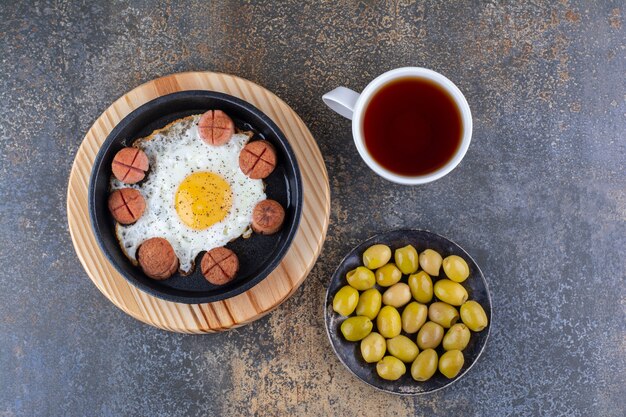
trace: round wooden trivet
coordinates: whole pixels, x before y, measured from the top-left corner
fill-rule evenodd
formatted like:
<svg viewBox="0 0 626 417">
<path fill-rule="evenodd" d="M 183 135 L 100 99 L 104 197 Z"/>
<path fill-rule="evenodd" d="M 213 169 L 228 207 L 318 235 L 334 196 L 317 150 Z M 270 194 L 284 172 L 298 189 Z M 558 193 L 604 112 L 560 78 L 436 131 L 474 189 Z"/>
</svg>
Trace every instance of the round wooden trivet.
<svg viewBox="0 0 626 417">
<path fill-rule="evenodd" d="M 88 275 L 100 291 L 119 308 L 136 319 L 165 330 L 188 333 L 208 333 L 227 330 L 257 320 L 285 301 L 302 283 L 318 258 L 326 235 L 330 209 L 330 195 L 328 177 L 321 153 L 312 135 L 299 117 L 286 103 L 264 88 L 252 82 L 231 75 L 209 72 L 188 72 L 163 77 L 146 83 L 132 90 L 113 103 L 96 121 L 86 135 L 77 153 L 69 178 L 67 208 L 69 228 L 76 252 Z M 160 96 L 184 90 L 211 90 L 226 93 L 248 101 L 269 116 L 280 128 L 288 139 L 297 157 L 302 176 L 304 192 L 302 219 L 293 243 L 279 266 L 263 281 L 248 291 L 228 300 L 205 304 L 190 305 L 165 301 L 142 292 L 127 282 L 108 261 L 99 248 L 91 227 L 88 211 L 88 186 L 93 162 L 100 147 L 112 129 L 128 114 L 140 106 Z"/>
</svg>

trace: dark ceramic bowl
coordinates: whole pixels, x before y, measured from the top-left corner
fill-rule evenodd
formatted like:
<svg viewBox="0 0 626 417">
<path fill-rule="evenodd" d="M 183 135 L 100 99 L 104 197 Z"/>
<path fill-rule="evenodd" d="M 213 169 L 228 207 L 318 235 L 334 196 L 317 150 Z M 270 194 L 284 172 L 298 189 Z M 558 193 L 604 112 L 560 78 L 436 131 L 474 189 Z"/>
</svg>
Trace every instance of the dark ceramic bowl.
<svg viewBox="0 0 626 417">
<path fill-rule="evenodd" d="M 152 295 L 167 300 L 191 304 L 212 302 L 229 298 L 248 290 L 269 275 L 278 265 L 290 246 L 299 224 L 302 208 L 302 186 L 301 177 L 295 155 L 284 135 L 272 120 L 251 104 L 232 96 L 212 91 L 184 91 L 160 97 L 140 107 L 128 115 L 113 129 L 100 149 L 94 163 L 89 188 L 89 213 L 96 238 L 106 257 L 131 284 Z M 276 200 L 285 208 L 286 216 L 282 229 L 274 235 L 266 236 L 255 234 L 249 239 L 238 238 L 226 245 L 237 254 L 240 262 L 240 269 L 235 279 L 226 285 L 216 286 L 207 282 L 198 267 L 203 251 L 196 259 L 196 267 L 191 275 L 185 276 L 177 274 L 164 281 L 156 281 L 146 276 L 138 266 L 134 266 L 122 251 L 115 234 L 115 223 L 107 207 L 112 158 L 120 149 L 177 119 L 191 115 L 202 113 L 209 109 L 222 109 L 233 119 L 238 128 L 254 131 L 256 137 L 265 139 L 272 143 L 277 151 L 278 163 L 273 173 L 265 180 L 267 198 Z"/>
<path fill-rule="evenodd" d="M 341 362 L 357 377 L 371 386 L 390 393 L 402 395 L 417 395 L 437 391 L 461 379 L 477 361 L 483 350 L 488 339 L 492 320 L 492 311 L 490 294 L 484 276 L 476 263 L 460 246 L 446 238 L 431 232 L 419 230 L 395 230 L 373 236 L 356 247 L 345 257 L 333 275 L 326 294 L 325 309 L 325 321 L 327 333 L 333 348 Z M 430 380 L 422 382 L 414 381 L 409 373 L 411 364 L 407 364 L 407 373 L 395 381 L 384 380 L 376 374 L 376 363 L 366 363 L 360 352 L 360 342 L 348 342 L 343 338 L 340 327 L 345 318 L 332 310 L 333 298 L 338 290 L 347 284 L 346 273 L 362 264 L 362 255 L 367 248 L 378 243 L 388 245 L 393 250 L 411 244 L 420 252 L 428 248 L 435 250 L 443 256 L 458 255 L 468 262 L 471 274 L 463 284 L 467 290 L 470 299 L 479 302 L 484 309 L 489 320 L 489 324 L 487 328 L 477 333 L 472 332 L 470 341 L 464 352 L 464 365 L 459 374 L 453 379 L 448 379 L 437 371 Z M 433 277 L 433 283 L 445 276 L 442 269 L 439 277 Z M 415 341 L 415 335 L 407 335 L 403 330 L 403 334 Z M 441 346 L 437 350 L 440 357 L 443 352 Z M 384 288 L 376 286 L 382 293 Z M 406 282 L 406 276 L 403 276 L 402 282 Z M 374 320 L 374 331 L 376 331 L 376 325 Z"/>
</svg>

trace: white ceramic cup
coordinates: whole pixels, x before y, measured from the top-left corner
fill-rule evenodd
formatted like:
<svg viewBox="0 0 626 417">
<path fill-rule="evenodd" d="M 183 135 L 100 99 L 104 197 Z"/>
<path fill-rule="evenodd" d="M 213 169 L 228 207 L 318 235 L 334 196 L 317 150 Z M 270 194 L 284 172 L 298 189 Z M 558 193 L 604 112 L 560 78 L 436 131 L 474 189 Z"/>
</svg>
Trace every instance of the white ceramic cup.
<svg viewBox="0 0 626 417">
<path fill-rule="evenodd" d="M 411 185 L 423 184 L 437 180 L 450 172 L 458 165 L 465 155 L 471 141 L 472 133 L 472 120 L 470 108 L 464 96 L 455 84 L 443 75 L 428 69 L 417 67 L 403 67 L 386 72 L 376 78 L 367 85 L 361 94 L 344 87 L 339 87 L 325 94 L 322 98 L 325 104 L 340 115 L 352 120 L 352 131 L 355 144 L 361 157 L 372 170 L 384 178 L 396 183 Z M 453 99 L 460 112 L 462 121 L 462 136 L 460 145 L 451 159 L 442 167 L 425 175 L 413 176 L 400 175 L 388 170 L 375 161 L 365 146 L 363 130 L 363 117 L 370 100 L 381 87 L 398 78 L 419 78 L 429 80 L 444 89 Z"/>
</svg>

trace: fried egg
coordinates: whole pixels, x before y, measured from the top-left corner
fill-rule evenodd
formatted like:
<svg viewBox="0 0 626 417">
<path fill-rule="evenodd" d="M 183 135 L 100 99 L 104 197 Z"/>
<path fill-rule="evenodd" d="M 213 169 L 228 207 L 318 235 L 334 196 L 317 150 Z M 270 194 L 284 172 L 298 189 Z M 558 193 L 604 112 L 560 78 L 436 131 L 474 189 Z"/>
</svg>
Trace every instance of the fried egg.
<svg viewBox="0 0 626 417">
<path fill-rule="evenodd" d="M 209 145 L 200 138 L 197 127 L 200 114 L 181 119 L 134 143 L 149 157 L 150 171 L 145 182 L 129 186 L 140 191 L 146 202 L 146 210 L 136 223 L 127 226 L 117 225 L 116 233 L 123 250 L 130 259 L 136 262 L 136 252 L 141 242 L 154 237 L 162 237 L 169 241 L 180 261 L 180 268 L 183 273 L 190 273 L 194 266 L 194 261 L 200 252 L 222 246 L 241 236 L 248 237 L 251 233 L 250 226 L 255 205 L 266 198 L 263 181 L 251 179 L 244 175 L 239 166 L 239 153 L 250 138 L 244 134 L 235 134 L 227 144 L 219 146 Z M 130 187 L 112 177 L 111 189 Z"/>
</svg>

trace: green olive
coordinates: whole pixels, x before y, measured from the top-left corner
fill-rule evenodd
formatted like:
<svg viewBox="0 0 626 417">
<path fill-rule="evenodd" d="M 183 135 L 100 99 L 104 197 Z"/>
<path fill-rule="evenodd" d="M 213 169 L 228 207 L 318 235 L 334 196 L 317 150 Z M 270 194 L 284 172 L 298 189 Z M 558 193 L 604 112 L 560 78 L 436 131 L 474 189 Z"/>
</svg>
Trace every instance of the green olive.
<svg viewBox="0 0 626 417">
<path fill-rule="evenodd" d="M 344 316 L 348 316 L 353 313 L 356 307 L 359 300 L 359 294 L 357 290 L 350 286 L 344 286 L 336 293 L 333 299 L 333 310 L 338 313 Z"/>
<path fill-rule="evenodd" d="M 417 356 L 419 352 L 417 345 L 410 339 L 402 334 L 397 336 L 386 340 L 387 345 L 387 349 L 388 353 L 406 363 L 413 362 Z"/>
<path fill-rule="evenodd" d="M 433 294 L 433 285 L 432 281 L 430 277 L 425 271 L 420 271 L 417 273 L 409 276 L 408 281 L 409 286 L 414 299 L 421 303 L 428 303 L 432 300 Z"/>
<path fill-rule="evenodd" d="M 400 334 L 401 330 L 401 317 L 395 307 L 389 306 L 383 306 L 378 315 L 376 320 L 377 328 L 379 333 L 386 338 L 392 338 Z"/>
<path fill-rule="evenodd" d="M 422 269 L 431 276 L 439 276 L 439 273 L 442 262 L 442 256 L 437 252 L 431 249 L 427 249 L 419 255 L 419 263 Z"/>
<path fill-rule="evenodd" d="M 382 298 L 382 302 L 386 305 L 390 305 L 394 307 L 399 308 L 407 304 L 411 299 L 411 294 L 409 286 L 405 283 L 400 282 L 395 284 L 390 287 L 383 293 Z"/>
<path fill-rule="evenodd" d="M 354 316 L 346 319 L 341 325 L 341 331 L 345 339 L 349 341 L 357 341 L 361 340 L 367 336 L 371 331 L 373 327 L 373 323 L 369 318 L 361 316 Z"/>
<path fill-rule="evenodd" d="M 378 314 L 380 310 L 382 301 L 382 297 L 380 293 L 377 289 L 373 288 L 361 293 L 356 309 L 356 314 L 360 316 L 364 316 L 374 320 Z"/>
<path fill-rule="evenodd" d="M 459 318 L 459 312 L 452 306 L 446 303 L 442 302 L 434 302 L 429 306 L 428 311 L 428 316 L 429 320 L 439 324 L 445 328 L 449 328 L 457 322 Z"/>
<path fill-rule="evenodd" d="M 444 353 L 440 358 L 438 367 L 440 372 L 445 376 L 450 379 L 451 379 L 458 375 L 459 372 L 463 366 L 464 362 L 464 358 L 462 352 L 458 350 L 451 350 Z"/>
<path fill-rule="evenodd" d="M 434 284 L 434 294 L 438 299 L 451 305 L 457 306 L 461 306 L 468 298 L 468 294 L 465 288 L 460 284 L 456 282 L 452 281 L 448 279 L 441 279 Z"/>
<path fill-rule="evenodd" d="M 361 340 L 360 349 L 362 355 L 365 361 L 369 363 L 377 362 L 382 359 L 386 352 L 386 343 L 385 338 L 378 333 L 372 332 L 367 336 Z"/>
<path fill-rule="evenodd" d="M 422 326 L 426 322 L 428 314 L 428 307 L 424 305 L 417 302 L 413 301 L 406 306 L 403 311 L 401 315 L 402 328 L 407 334 L 416 333 Z M 357 309 L 358 312 L 358 306 Z"/>
<path fill-rule="evenodd" d="M 400 360 L 392 356 L 385 356 L 382 360 L 377 363 L 376 368 L 378 374 L 382 379 L 393 381 L 398 379 L 406 373 L 406 367 L 404 363 Z"/>
<path fill-rule="evenodd" d="M 447 277 L 453 281 L 460 283 L 464 281 L 468 278 L 469 274 L 469 267 L 466 261 L 462 258 L 456 255 L 452 255 L 445 258 L 442 263 L 443 269 Z"/>
<path fill-rule="evenodd" d="M 375 275 L 377 283 L 381 286 L 386 287 L 393 285 L 400 281 L 402 274 L 400 270 L 393 263 L 389 263 L 381 267 L 376 270 Z"/>
<path fill-rule="evenodd" d="M 377 244 L 368 248 L 363 254 L 363 264 L 368 268 L 372 270 L 379 268 L 384 265 L 388 263 L 391 258 L 391 250 L 388 246 L 381 244 Z"/>
<path fill-rule="evenodd" d="M 479 332 L 485 328 L 488 324 L 488 319 L 486 314 L 483 308 L 478 302 L 472 300 L 466 302 L 461 306 L 460 310 L 460 314 L 462 322 L 471 330 L 475 332 Z"/>
<path fill-rule="evenodd" d="M 347 273 L 346 277 L 349 284 L 357 290 L 362 291 L 372 288 L 376 282 L 374 274 L 372 271 L 362 266 L 360 266 L 355 269 Z"/>
<path fill-rule="evenodd" d="M 417 271 L 418 267 L 418 254 L 415 248 L 411 245 L 406 246 L 395 250 L 394 259 L 396 264 L 403 274 L 411 274 Z"/>
<path fill-rule="evenodd" d="M 444 331 L 442 326 L 432 321 L 428 321 L 421 327 L 417 335 L 417 344 L 419 348 L 423 350 L 430 348 L 434 349 L 438 347 L 443 337 Z"/>
<path fill-rule="evenodd" d="M 431 378 L 437 370 L 438 362 L 438 356 L 435 350 L 431 349 L 426 349 L 419 354 L 413 363 L 411 367 L 411 375 L 415 381 L 425 381 Z"/>
<path fill-rule="evenodd" d="M 461 323 L 456 323 L 445 333 L 442 343 L 444 350 L 448 351 L 451 350 L 457 350 L 461 351 L 466 348 L 470 340 L 470 332 L 467 326 Z"/>
</svg>

